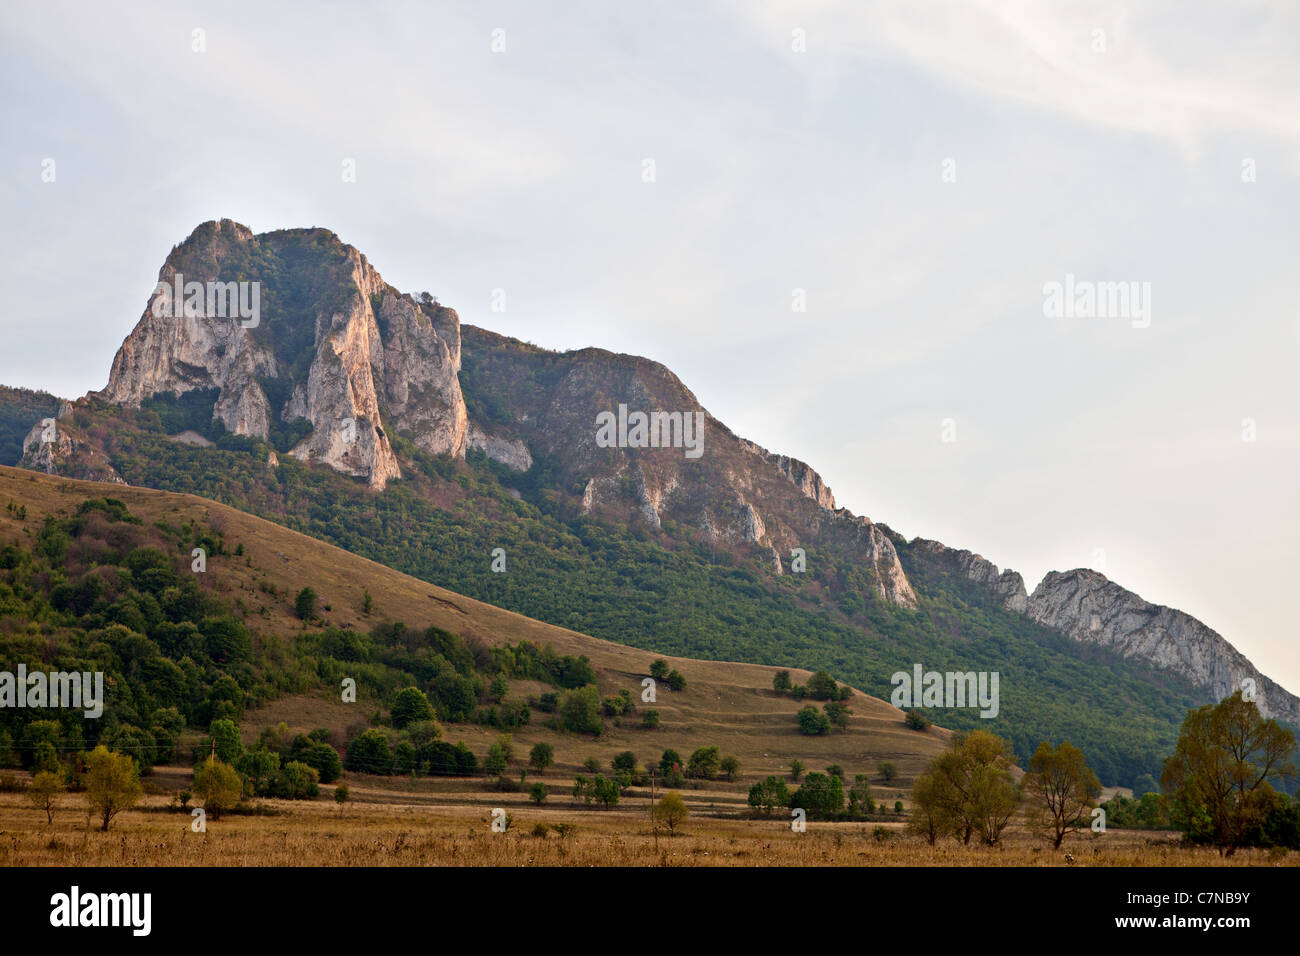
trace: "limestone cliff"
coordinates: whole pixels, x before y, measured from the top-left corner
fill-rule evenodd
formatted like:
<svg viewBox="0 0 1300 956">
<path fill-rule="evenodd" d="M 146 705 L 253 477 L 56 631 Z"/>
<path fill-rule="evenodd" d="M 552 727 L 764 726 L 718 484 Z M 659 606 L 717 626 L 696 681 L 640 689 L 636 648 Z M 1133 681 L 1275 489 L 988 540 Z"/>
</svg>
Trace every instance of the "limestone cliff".
<svg viewBox="0 0 1300 956">
<path fill-rule="evenodd" d="M 1244 680 L 1254 681 L 1257 703 L 1264 714 L 1300 724 L 1300 700 L 1261 673 L 1221 635 L 1184 612 L 1150 603 L 1093 570 L 1078 569 L 1070 571 L 1048 573 L 1029 598 L 1027 614 L 1035 621 L 1063 632 L 1077 640 L 1113 648 L 1124 656 L 1141 659 L 1161 668 L 1168 668 L 1209 689 L 1218 700 L 1242 688 Z"/>
</svg>

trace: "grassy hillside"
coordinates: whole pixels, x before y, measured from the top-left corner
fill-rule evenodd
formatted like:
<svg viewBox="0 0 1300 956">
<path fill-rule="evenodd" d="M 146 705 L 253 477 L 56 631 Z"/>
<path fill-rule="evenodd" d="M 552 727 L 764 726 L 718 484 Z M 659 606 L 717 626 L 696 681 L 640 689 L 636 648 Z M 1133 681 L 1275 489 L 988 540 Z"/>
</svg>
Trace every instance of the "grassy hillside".
<svg viewBox="0 0 1300 956">
<path fill-rule="evenodd" d="M 502 672 L 500 650 L 526 642 L 564 657 L 588 659 L 601 698 L 628 691 L 639 709 L 623 718 L 605 718 L 600 736 L 553 729 L 544 710 L 516 728 L 443 717 L 443 741 L 462 741 L 480 759 L 505 729 L 512 733 L 517 754 L 542 741 L 553 745 L 557 759 L 546 780 L 568 779 L 593 757 L 607 770 L 614 754 L 631 749 L 643 765 L 671 747 L 685 758 L 697 747 L 715 745 L 741 762 L 742 779 L 725 784 L 702 783 L 699 797 L 741 808 L 747 780 L 782 771 L 796 758 L 813 770 L 838 762 L 850 779 L 886 760 L 898 765 L 899 779 L 877 788 L 876 799 L 896 799 L 949 735 L 943 730 L 910 731 L 890 705 L 854 691 L 848 731 L 813 738 L 800 735 L 793 716 L 801 704 L 771 692 L 775 668 L 668 656 L 667 663 L 687 679 L 685 690 L 671 691 L 661 680 L 654 704 L 639 702 L 652 654 L 540 622 L 445 590 L 265 520 L 194 496 L 68 480 L 0 467 L 0 501 L 14 504 L 0 514 L 0 602 L 2 667 L 106 670 L 111 690 L 103 718 L 91 721 L 65 712 L 56 737 L 64 756 L 101 740 L 137 756 L 146 745 L 164 780 L 169 762 L 186 763 L 212 718 L 237 718 L 247 747 L 283 721 L 291 736 L 321 728 L 330 743 L 345 753 L 350 739 L 374 724 L 386 725 L 394 691 L 413 683 L 437 698 L 439 649 L 468 648 L 473 658 L 456 664 L 475 689 L 474 717 L 492 705 L 485 695 L 486 678 Z M 5 710 L 0 725 L 21 760 L 27 724 L 50 713 Z M 558 686 L 535 677 L 507 676 L 506 699 L 534 701 Z M 320 619 L 306 625 L 295 613 L 295 596 L 307 585 L 319 595 Z M 356 678 L 360 694 L 356 704 L 341 701 L 338 677 Z M 206 571 L 191 571 L 191 548 L 207 551 Z M 641 715 L 652 708 L 661 714 L 657 729 L 641 729 Z M 793 679 L 805 683 L 811 673 L 795 669 Z"/>
</svg>

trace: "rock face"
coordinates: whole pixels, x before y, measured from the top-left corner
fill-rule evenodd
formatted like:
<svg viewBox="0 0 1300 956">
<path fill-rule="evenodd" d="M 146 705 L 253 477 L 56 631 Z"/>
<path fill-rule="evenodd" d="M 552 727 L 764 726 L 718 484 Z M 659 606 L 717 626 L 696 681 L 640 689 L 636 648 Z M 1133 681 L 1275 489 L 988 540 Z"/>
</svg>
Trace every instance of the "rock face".
<svg viewBox="0 0 1300 956">
<path fill-rule="evenodd" d="M 581 511 L 620 523 L 642 523 L 657 529 L 670 523 L 782 573 L 782 557 L 800 547 L 813 556 L 820 548 L 832 549 L 865 570 L 871 592 L 885 603 L 912 609 L 918 602 L 889 535 L 869 520 L 837 507 L 831 490 L 808 464 L 771 452 L 736 435 L 704 409 L 688 388 L 669 369 L 651 360 L 592 348 L 557 354 L 467 324 L 463 329 L 466 394 L 474 397 L 473 407 L 494 407 L 495 415 L 484 425 L 519 442 L 555 469 L 561 486 L 579 489 Z M 622 408 L 627 415 L 664 413 L 682 421 L 702 421 L 702 441 L 693 455 L 683 441 L 636 442 L 630 430 L 626 446 L 612 447 L 598 441 L 598 415 L 616 415 Z"/>
<path fill-rule="evenodd" d="M 1002 607 L 1016 613 L 1025 613 L 1028 602 L 1028 597 L 1022 576 L 1013 570 L 999 571 L 998 567 L 980 555 L 964 550 L 951 549 L 937 541 L 917 538 L 912 543 L 913 547 L 949 563 L 953 571 L 989 589 L 997 596 Z"/>
<path fill-rule="evenodd" d="M 1050 572 L 1030 596 L 1026 614 L 1035 621 L 1061 631 L 1075 639 L 1112 648 L 1127 657 L 1133 657 L 1176 672 L 1211 691 L 1217 700 L 1241 689 L 1245 680 L 1254 681 L 1257 704 L 1264 715 L 1300 724 L 1300 700 L 1263 675 L 1222 636 L 1189 615 L 1172 608 L 1151 604 L 1093 570 L 1077 569 L 1068 572 Z"/>
<path fill-rule="evenodd" d="M 409 434 L 418 446 L 434 454 L 465 455 L 468 417 L 459 384 L 461 327 L 454 311 L 401 294 L 387 285 L 362 254 L 324 230 L 288 230 L 258 235 L 240 224 L 224 220 L 203 224 L 168 257 L 140 321 L 117 353 L 102 399 L 131 407 L 160 392 L 182 395 L 194 389 L 218 389 L 213 415 L 232 433 L 267 441 L 274 422 L 306 421 L 311 429 L 288 452 L 303 461 L 318 461 L 380 489 L 402 474 L 384 425 Z M 205 286 L 242 279 L 257 284 L 260 313 L 251 320 L 228 309 L 177 309 L 172 289 L 178 278 Z"/>
<path fill-rule="evenodd" d="M 74 429 L 70 429 L 62 419 L 67 416 L 61 407 L 61 420 L 47 419 L 37 423 L 24 438 L 21 466 L 51 474 L 57 474 L 76 479 L 126 484 L 103 453 L 91 443 L 84 440 Z"/>
</svg>

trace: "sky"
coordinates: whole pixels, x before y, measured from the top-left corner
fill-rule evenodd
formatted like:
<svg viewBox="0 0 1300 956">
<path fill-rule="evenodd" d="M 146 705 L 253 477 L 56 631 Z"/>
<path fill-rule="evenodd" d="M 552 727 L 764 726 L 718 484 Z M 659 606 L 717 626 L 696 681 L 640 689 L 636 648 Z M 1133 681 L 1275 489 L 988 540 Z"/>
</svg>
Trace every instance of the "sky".
<svg viewBox="0 0 1300 956">
<path fill-rule="evenodd" d="M 43 0 L 0 5 L 1 383 L 75 396 L 104 387 L 115 350 L 140 317 L 166 254 L 202 221 L 231 217 L 255 231 L 323 225 L 362 251 L 399 290 L 432 292 L 470 323 L 560 350 L 592 346 L 651 357 L 675 371 L 710 412 L 744 437 L 814 465 L 843 505 L 907 536 L 934 538 L 1022 572 L 1030 591 L 1047 571 L 1091 566 L 1150 601 L 1183 609 L 1220 632 L 1269 676 L 1300 693 L 1300 658 L 1291 591 L 1300 523 L 1296 488 L 1300 454 L 1300 10 L 1293 2 L 873 2 L 519 3 L 135 3 L 130 10 Z M 1052 310 L 1048 289 L 1124 282 L 1129 308 Z"/>
</svg>

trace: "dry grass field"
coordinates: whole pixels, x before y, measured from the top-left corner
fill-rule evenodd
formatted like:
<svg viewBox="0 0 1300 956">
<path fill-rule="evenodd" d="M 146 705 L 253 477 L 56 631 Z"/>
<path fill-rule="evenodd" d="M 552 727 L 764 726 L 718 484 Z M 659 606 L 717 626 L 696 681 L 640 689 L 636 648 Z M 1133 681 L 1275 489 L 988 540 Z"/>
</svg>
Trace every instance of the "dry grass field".
<svg viewBox="0 0 1300 956">
<path fill-rule="evenodd" d="M 513 794 L 449 793 L 453 802 L 439 805 L 406 802 L 379 788 L 353 788 L 365 800 L 339 808 L 325 798 L 314 803 L 261 801 L 275 816 L 230 815 L 208 823 L 207 833 L 192 833 L 190 816 L 157 795 L 119 817 L 107 834 L 87 825 L 81 797 L 69 794 L 51 826 L 17 794 L 0 794 L 0 866 L 683 866 L 1279 866 L 1300 865 L 1300 854 L 1244 850 L 1225 860 L 1213 850 L 1181 847 L 1175 834 L 1115 830 L 1068 838 L 1059 852 L 1021 827 L 1012 827 L 1001 847 L 963 846 L 949 839 L 934 846 L 903 832 L 902 823 L 809 823 L 806 832 L 796 835 L 782 818 L 752 820 L 709 815 L 698 794 L 689 793 L 693 812 L 674 837 L 661 829 L 657 839 L 645 809 L 645 797 L 631 797 L 615 810 L 573 809 L 567 799 L 553 806 L 523 806 Z M 490 829 L 490 811 L 499 805 L 511 815 L 510 828 L 502 834 Z M 572 827 L 561 837 L 555 825 Z M 535 833 L 538 824 L 546 824 L 546 834 Z"/>
</svg>

